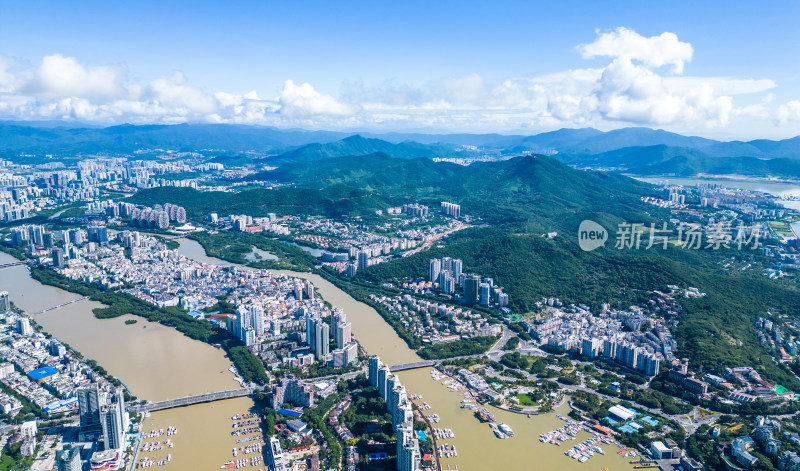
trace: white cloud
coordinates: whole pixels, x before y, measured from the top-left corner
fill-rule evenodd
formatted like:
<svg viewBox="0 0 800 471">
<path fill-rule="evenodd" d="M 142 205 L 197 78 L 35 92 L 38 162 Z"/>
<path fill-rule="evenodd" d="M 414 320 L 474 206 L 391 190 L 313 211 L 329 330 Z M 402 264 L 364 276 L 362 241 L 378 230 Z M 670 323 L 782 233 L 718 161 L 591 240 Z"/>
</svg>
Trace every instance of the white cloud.
<svg viewBox="0 0 800 471">
<path fill-rule="evenodd" d="M 775 114 L 775 118 L 778 123 L 783 124 L 792 121 L 800 121 L 800 100 L 792 100 L 778 107 L 778 108 Z"/>
<path fill-rule="evenodd" d="M 693 55 L 693 47 L 670 32 L 647 38 L 630 29 L 620 28 L 598 35 L 593 42 L 576 46 L 583 59 L 609 57 L 609 63 L 601 67 L 579 68 L 530 77 L 510 77 L 493 84 L 478 73 L 434 79 L 416 87 L 391 79 L 378 84 L 344 83 L 338 97 L 318 90 L 311 84 L 285 80 L 273 99 L 264 99 L 254 90 L 244 94 L 205 90 L 191 84 L 181 71 L 145 82 L 130 79 L 125 65 L 85 66 L 76 58 L 55 54 L 43 58 L 40 64 L 31 66 L 0 54 L 0 118 L 27 119 L 65 119 L 111 123 L 167 123 L 190 122 L 234 123 L 338 129 L 355 128 L 414 129 L 473 132 L 529 130 L 533 132 L 562 127 L 594 126 L 605 129 L 627 125 L 659 126 L 677 130 L 727 129 L 734 123 L 750 122 L 772 124 L 800 123 L 800 101 L 773 104 L 776 83 L 766 78 L 701 77 L 682 74 Z"/>
<path fill-rule="evenodd" d="M 328 116 L 344 116 L 352 114 L 355 110 L 352 106 L 339 102 L 329 95 L 325 95 L 318 92 L 308 83 L 304 83 L 296 86 L 292 80 L 287 80 L 285 83 L 278 100 L 281 106 L 281 114 L 291 117 L 304 118 L 323 115 Z"/>
<path fill-rule="evenodd" d="M 174 72 L 171 77 L 166 78 L 162 77 L 152 81 L 150 85 L 153 100 L 160 105 L 171 110 L 177 114 L 185 116 L 204 115 L 215 113 L 220 105 L 220 102 L 214 97 L 197 88 L 185 85 L 185 78 L 181 72 Z"/>
<path fill-rule="evenodd" d="M 105 99 L 118 97 L 126 92 L 123 82 L 127 73 L 126 68 L 121 65 L 99 66 L 86 68 L 80 64 L 76 58 L 66 57 L 60 54 L 55 54 L 44 57 L 40 65 L 33 71 L 31 79 L 22 87 L 22 91 L 36 95 L 53 98 L 80 97 L 98 99 Z"/>
<path fill-rule="evenodd" d="M 0 54 L 0 93 L 6 92 L 10 92 L 16 88 L 19 84 L 19 78 L 15 72 L 14 68 L 17 66 L 17 61 L 11 58 Z"/>
<path fill-rule="evenodd" d="M 640 61 L 649 66 L 656 67 L 671 65 L 673 73 L 683 73 L 684 63 L 692 60 L 693 50 L 691 44 L 679 41 L 676 34 L 669 32 L 664 32 L 660 36 L 644 37 L 632 30 L 620 26 L 612 32 L 602 34 L 592 43 L 579 45 L 578 49 L 586 60 L 598 57 L 627 58 Z"/>
</svg>

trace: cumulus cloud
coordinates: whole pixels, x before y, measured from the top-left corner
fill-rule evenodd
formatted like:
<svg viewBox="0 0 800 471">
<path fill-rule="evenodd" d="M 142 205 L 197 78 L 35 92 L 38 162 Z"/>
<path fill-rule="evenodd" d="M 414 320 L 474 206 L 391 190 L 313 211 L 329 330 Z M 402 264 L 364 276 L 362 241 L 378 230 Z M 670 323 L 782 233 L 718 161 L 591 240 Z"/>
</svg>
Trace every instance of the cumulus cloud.
<svg viewBox="0 0 800 471">
<path fill-rule="evenodd" d="M 626 58 L 643 62 L 646 66 L 659 67 L 671 64 L 673 73 L 683 73 L 684 63 L 692 60 L 693 50 L 691 44 L 679 41 L 676 34 L 669 32 L 665 32 L 658 36 L 646 37 L 640 35 L 634 31 L 621 26 L 612 32 L 602 34 L 592 43 L 579 45 L 578 50 L 585 59 L 592 59 L 596 57 Z"/>
<path fill-rule="evenodd" d="M 478 73 L 434 79 L 415 87 L 392 78 L 378 84 L 344 83 L 337 97 L 316 89 L 312 84 L 287 79 L 272 97 L 263 98 L 255 90 L 244 94 L 208 90 L 195 86 L 179 71 L 144 82 L 131 80 L 125 64 L 88 66 L 73 57 L 56 54 L 44 57 L 38 65 L 28 65 L 0 54 L 0 117 L 19 119 L 68 119 L 106 123 L 151 123 L 210 122 L 334 128 L 434 129 L 456 131 L 514 131 L 586 126 L 608 128 L 623 125 L 640 125 L 689 129 L 724 128 L 745 119 L 780 125 L 800 121 L 800 100 L 776 105 L 770 92 L 778 85 L 768 78 L 698 77 L 683 73 L 694 55 L 692 45 L 669 32 L 647 38 L 625 27 L 606 32 L 597 32 L 594 41 L 576 46 L 576 50 L 583 59 L 608 58 L 608 63 L 529 77 L 510 77 L 493 84 Z M 741 95 L 746 104 L 738 104 Z"/>
<path fill-rule="evenodd" d="M 255 90 L 242 95 L 221 91 L 212 93 L 190 84 L 182 72 L 176 71 L 169 75 L 156 78 L 147 83 L 129 81 L 127 69 L 124 65 L 84 66 L 77 58 L 54 54 L 43 58 L 39 65 L 25 67 L 12 58 L 0 55 L 0 117 L 19 119 L 57 119 L 91 121 L 110 123 L 122 122 L 145 123 L 217 122 L 251 124 L 294 125 L 293 120 L 305 120 L 306 124 L 313 125 L 334 117 L 338 120 L 354 113 L 358 108 L 317 91 L 308 83 L 297 85 L 288 79 L 279 95 L 273 99 L 262 99 Z"/>
<path fill-rule="evenodd" d="M 352 106 L 339 102 L 329 95 L 322 94 L 317 91 L 308 83 L 304 83 L 297 85 L 291 80 L 287 80 L 285 83 L 278 100 L 281 106 L 280 113 L 292 117 L 296 117 L 305 118 L 311 116 L 318 116 L 322 115 L 333 116 L 343 116 L 352 114 L 355 110 Z"/>
<path fill-rule="evenodd" d="M 169 77 L 164 77 L 153 80 L 150 84 L 150 89 L 152 92 L 152 98 L 156 103 L 181 115 L 198 115 L 211 114 L 217 112 L 218 108 L 221 104 L 218 99 L 197 88 L 189 86 L 185 84 L 185 78 L 181 72 L 175 72 Z"/>
<path fill-rule="evenodd" d="M 792 100 L 778 107 L 778 108 L 775 114 L 775 118 L 777 122 L 783 124 L 792 121 L 800 121 L 800 100 Z"/>
<path fill-rule="evenodd" d="M 76 58 L 63 56 L 60 53 L 44 57 L 39 67 L 34 70 L 31 78 L 21 90 L 34 95 L 52 98 L 81 97 L 99 99 L 117 98 L 126 92 L 123 82 L 127 73 L 126 68 L 120 65 L 100 66 L 86 68 L 80 64 Z"/>
</svg>

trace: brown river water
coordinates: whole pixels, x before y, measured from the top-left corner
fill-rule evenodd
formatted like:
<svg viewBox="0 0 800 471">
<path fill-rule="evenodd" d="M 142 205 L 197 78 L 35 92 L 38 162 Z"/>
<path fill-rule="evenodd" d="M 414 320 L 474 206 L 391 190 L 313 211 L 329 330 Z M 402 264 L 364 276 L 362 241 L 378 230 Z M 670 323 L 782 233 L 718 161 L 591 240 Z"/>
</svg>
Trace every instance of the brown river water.
<svg viewBox="0 0 800 471">
<path fill-rule="evenodd" d="M 90 310 L 101 305 L 88 301 L 81 301 L 34 317 L 45 330 L 97 362 L 125 383 L 136 396 L 153 401 L 239 387 L 228 370 L 231 365 L 222 351 L 184 336 L 175 330 L 137 318 L 137 324 L 125 325 L 124 321 L 130 316 L 107 320 L 96 319 Z M 463 391 L 454 392 L 431 377 L 429 368 L 398 373 L 402 382 L 412 394 L 423 395 L 417 403 L 427 402 L 432 408 L 425 414 L 439 414 L 440 420 L 436 427 L 452 429 L 456 438 L 439 441 L 457 446 L 458 457 L 442 459 L 443 469 L 484 470 L 539 469 L 543 470 L 602 469 L 616 470 L 633 469 L 627 459 L 618 456 L 610 445 L 604 445 L 605 455 L 597 455 L 583 464 L 563 455 L 569 445 L 557 446 L 539 443 L 538 435 L 564 425 L 553 413 L 530 417 L 494 409 L 497 420 L 507 424 L 515 431 L 515 437 L 504 440 L 496 439 L 488 425 L 480 423 L 469 409 L 462 409 Z M 237 437 L 231 437 L 231 415 L 248 411 L 254 405 L 250 399 L 240 398 L 153 413 L 142 427 L 146 431 L 176 426 L 178 434 L 143 441 L 173 439 L 174 447 L 155 452 L 141 452 L 139 456 L 159 460 L 171 452 L 173 460 L 165 466 L 154 468 L 166 471 L 213 470 L 231 458 Z M 343 308 L 353 326 L 353 334 L 369 354 L 378 354 L 385 364 L 400 364 L 420 359 L 372 308 L 357 301 L 318 275 L 287 271 L 281 273 L 304 278 L 314 283 L 317 293 L 333 305 Z M 30 278 L 25 266 L 0 269 L 0 289 L 9 291 L 12 302 L 26 311 L 35 312 L 80 297 L 49 286 L 45 286 Z M 187 257 L 203 262 L 231 265 L 227 262 L 207 256 L 199 243 L 182 239 L 179 251 Z M 15 261 L 8 255 L 0 252 L 0 264 Z M 563 405 L 557 412 L 566 414 L 569 406 Z M 577 443 L 590 436 L 582 432 Z"/>
</svg>

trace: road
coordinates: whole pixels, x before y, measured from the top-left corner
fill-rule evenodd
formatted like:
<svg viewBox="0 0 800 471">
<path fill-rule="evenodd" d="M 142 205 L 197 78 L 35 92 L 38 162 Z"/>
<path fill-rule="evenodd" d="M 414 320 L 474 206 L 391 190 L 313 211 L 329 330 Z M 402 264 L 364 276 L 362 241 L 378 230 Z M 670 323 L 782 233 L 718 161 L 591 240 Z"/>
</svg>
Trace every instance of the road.
<svg viewBox="0 0 800 471">
<path fill-rule="evenodd" d="M 472 226 L 459 221 L 455 221 L 455 225 L 450 229 L 440 234 L 438 234 L 427 240 L 423 244 L 416 248 L 409 251 L 403 253 L 401 257 L 408 257 L 428 248 L 442 238 L 455 232 L 461 230 L 468 228 Z"/>
<path fill-rule="evenodd" d="M 511 337 L 511 332 L 505 324 L 502 325 L 503 331 L 501 337 L 490 349 L 487 353 L 489 355 L 501 353 L 503 348 L 510 339 Z"/>
</svg>

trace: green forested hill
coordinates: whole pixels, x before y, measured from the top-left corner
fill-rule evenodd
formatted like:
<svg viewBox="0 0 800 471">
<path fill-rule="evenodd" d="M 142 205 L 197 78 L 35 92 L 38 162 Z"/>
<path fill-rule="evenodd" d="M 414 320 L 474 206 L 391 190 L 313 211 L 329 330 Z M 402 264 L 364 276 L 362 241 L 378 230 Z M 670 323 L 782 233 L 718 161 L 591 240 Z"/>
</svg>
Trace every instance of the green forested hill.
<svg viewBox="0 0 800 471">
<path fill-rule="evenodd" d="M 673 332 L 678 344 L 678 353 L 692 359 L 695 368 L 702 367 L 718 373 L 723 366 L 758 365 L 767 378 L 800 390 L 800 383 L 782 367 L 774 363 L 757 341 L 752 321 L 768 311 L 798 315 L 800 297 L 797 286 L 752 274 L 723 272 L 717 263 L 724 257 L 753 257 L 750 253 L 726 253 L 684 250 L 617 251 L 612 244 L 593 252 L 581 252 L 576 243 L 576 231 L 581 219 L 592 219 L 611 229 L 619 222 L 648 223 L 654 215 L 664 220 L 667 214 L 640 201 L 641 196 L 656 193 L 652 186 L 619 175 L 576 170 L 549 157 L 522 157 L 500 162 L 476 163 L 467 167 L 421 159 L 395 159 L 379 154 L 289 164 L 256 177 L 294 184 L 273 190 L 258 188 L 237 193 L 201 192 L 186 189 L 164 188 L 139 192 L 132 200 L 149 204 L 170 202 L 186 206 L 189 215 L 197 217 L 212 211 L 261 215 L 271 212 L 282 214 L 363 214 L 406 202 L 427 203 L 436 211 L 442 199 L 462 204 L 463 213 L 480 217 L 492 227 L 468 229 L 451 235 L 442 247 L 372 267 L 357 276 L 362 283 L 382 283 L 388 279 L 417 278 L 427 273 L 429 258 L 447 255 L 464 259 L 464 270 L 492 277 L 508 292 L 513 311 L 525 314 L 541 296 L 556 296 L 569 303 L 614 303 L 623 308 L 646 301 L 647 292 L 671 284 L 696 287 L 709 294 L 701 299 L 681 300 L 684 309 Z M 558 231 L 559 235 L 552 240 L 541 237 L 542 232 Z"/>
<path fill-rule="evenodd" d="M 373 266 L 357 276 L 364 282 L 382 283 L 390 279 L 419 278 L 427 275 L 430 258 L 446 256 L 463 259 L 465 272 L 476 272 L 493 278 L 509 295 L 511 308 L 518 313 L 528 312 L 541 297 L 557 297 L 567 303 L 585 303 L 598 308 L 600 303 L 607 302 L 618 308 L 645 303 L 649 298 L 649 291 L 675 284 L 683 287 L 694 286 L 707 293 L 706 297 L 680 300 L 684 309 L 672 331 L 678 343 L 678 354 L 690 358 L 695 366 L 719 373 L 723 368 L 739 365 L 758 365 L 767 378 L 800 389 L 800 383 L 783 367 L 776 366 L 767 352 L 759 345 L 753 324 L 757 317 L 766 315 L 767 311 L 797 315 L 800 295 L 796 286 L 760 277 L 751 277 L 736 273 L 723 273 L 716 268 L 715 260 L 724 255 L 679 249 L 639 251 L 620 251 L 611 247 L 588 253 L 580 250 L 575 243 L 559 237 L 552 240 L 511 227 L 466 230 L 453 235 L 445 246 L 388 263 Z"/>
<path fill-rule="evenodd" d="M 238 193 L 226 192 L 203 192 L 189 188 L 163 187 L 138 191 L 128 202 L 147 205 L 170 203 L 184 206 L 190 219 L 200 219 L 212 212 L 218 212 L 221 217 L 233 214 L 245 214 L 257 217 L 263 217 L 272 212 L 280 216 L 292 214 L 315 214 L 332 216 L 369 214 L 377 209 L 383 209 L 390 206 L 381 195 L 359 188 L 337 185 L 321 189 L 285 187 L 273 190 L 262 188 L 247 189 Z"/>
<path fill-rule="evenodd" d="M 368 155 L 378 153 L 385 153 L 396 158 L 422 158 L 445 157 L 464 157 L 477 155 L 475 151 L 465 151 L 457 150 L 455 145 L 427 144 L 421 144 L 417 142 L 407 141 L 395 144 L 384 140 L 365 138 L 359 135 L 355 135 L 336 141 L 322 144 L 318 143 L 309 144 L 283 153 L 268 160 L 272 164 L 281 163 L 315 161 L 338 157 Z"/>
<path fill-rule="evenodd" d="M 478 216 L 491 223 L 502 223 L 512 221 L 529 221 L 541 230 L 576 229 L 581 216 L 606 212 L 621 217 L 640 213 L 644 206 L 639 199 L 642 195 L 654 194 L 653 186 L 613 173 L 579 171 L 553 159 L 540 156 L 519 157 L 503 161 L 475 163 L 469 166 L 433 162 L 428 159 L 395 159 L 379 154 L 363 156 L 335 158 L 322 161 L 287 164 L 276 170 L 252 178 L 268 178 L 307 187 L 323 188 L 329 185 L 345 185 L 364 189 L 394 200 L 418 201 L 434 205 L 443 200 L 461 204 L 463 213 Z"/>
</svg>

